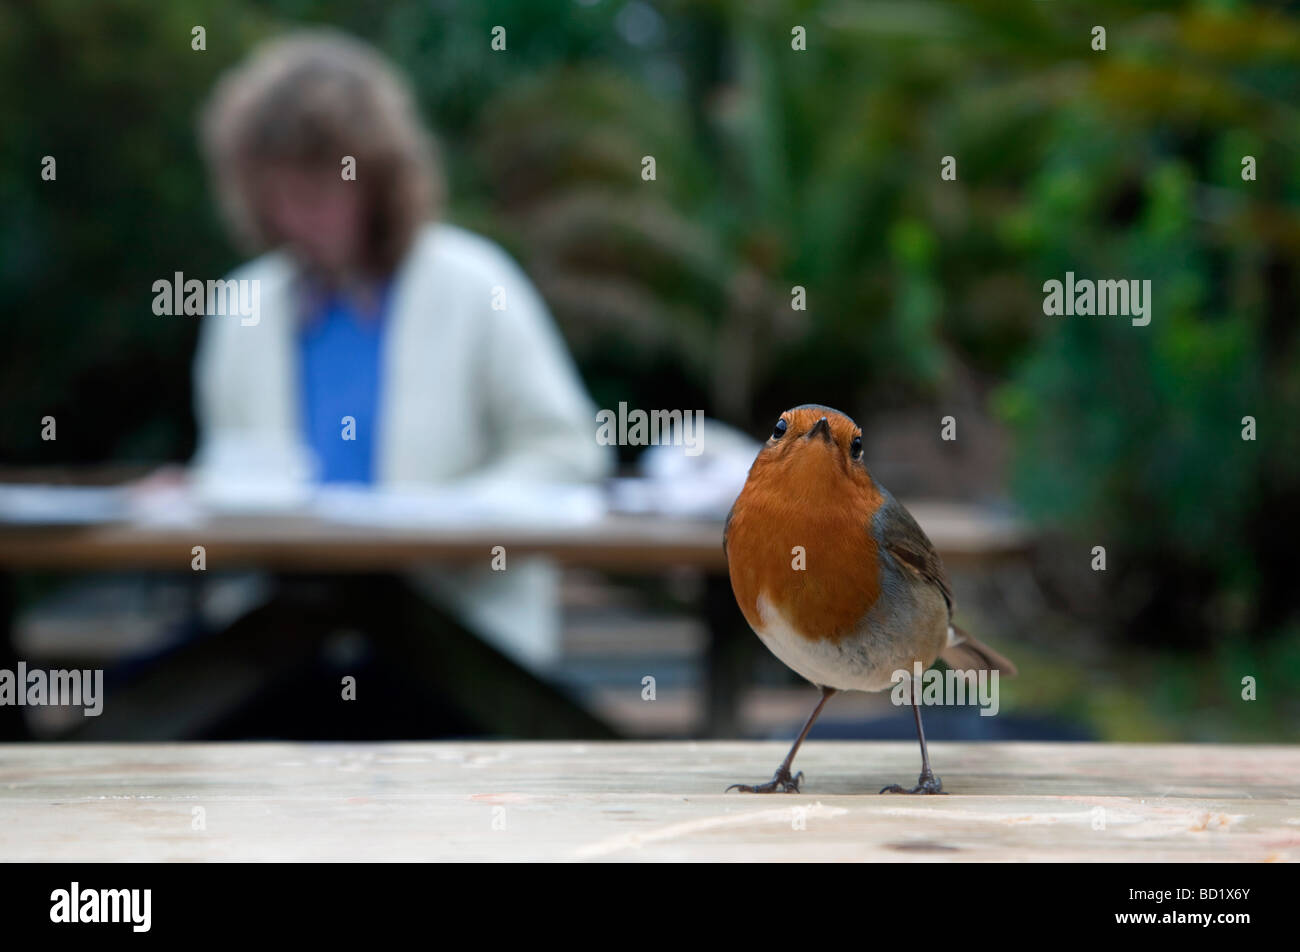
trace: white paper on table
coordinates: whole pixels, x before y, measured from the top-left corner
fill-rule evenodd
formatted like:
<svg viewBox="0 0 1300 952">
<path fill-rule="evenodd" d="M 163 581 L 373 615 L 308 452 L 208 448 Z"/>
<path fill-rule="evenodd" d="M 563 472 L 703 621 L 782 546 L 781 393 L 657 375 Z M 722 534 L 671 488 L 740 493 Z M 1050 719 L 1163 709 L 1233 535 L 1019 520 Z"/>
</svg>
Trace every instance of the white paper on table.
<svg viewBox="0 0 1300 952">
<path fill-rule="evenodd" d="M 654 513 L 687 518 L 721 518 L 726 514 L 744 486 L 750 468 L 761 444 L 742 432 L 713 419 L 704 419 L 699 436 L 699 454 L 688 455 L 683 446 L 671 445 L 650 446 L 638 461 L 643 477 L 613 480 L 610 487 L 614 511 L 629 513 Z"/>
<path fill-rule="evenodd" d="M 80 525 L 99 524 L 124 520 L 128 515 L 125 493 L 121 487 L 93 487 L 20 484 L 0 485 L 0 523 L 27 525 Z"/>
<path fill-rule="evenodd" d="M 195 501 L 205 511 L 230 514 L 291 513 L 307 505 L 313 494 L 314 459 L 309 452 L 300 447 L 238 434 L 216 435 L 203 445 L 192 469 Z"/>
<path fill-rule="evenodd" d="M 585 525 L 599 521 L 608 511 L 601 486 L 536 483 L 491 487 L 368 488 L 363 486 L 329 485 L 318 488 L 307 508 L 312 516 L 329 521 L 380 528 L 449 529 L 488 527 L 525 528 L 562 528 Z"/>
</svg>

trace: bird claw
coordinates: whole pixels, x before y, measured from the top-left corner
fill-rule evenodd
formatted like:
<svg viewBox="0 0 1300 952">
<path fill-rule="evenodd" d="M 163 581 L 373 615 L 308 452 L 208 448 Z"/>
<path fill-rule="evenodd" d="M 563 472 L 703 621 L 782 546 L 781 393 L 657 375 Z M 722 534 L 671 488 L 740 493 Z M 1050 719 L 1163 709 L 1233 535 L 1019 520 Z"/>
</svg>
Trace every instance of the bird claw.
<svg viewBox="0 0 1300 952">
<path fill-rule="evenodd" d="M 803 774 L 801 771 L 792 777 L 787 769 L 779 769 L 771 780 L 763 784 L 753 785 L 734 784 L 728 787 L 725 792 L 736 790 L 745 793 L 771 793 L 779 791 L 786 793 L 798 793 Z"/>
<path fill-rule="evenodd" d="M 917 787 L 906 789 L 897 784 L 890 785 L 883 788 L 879 793 L 927 794 L 934 795 L 946 795 L 942 788 L 942 780 L 930 772 L 920 774 Z"/>
</svg>

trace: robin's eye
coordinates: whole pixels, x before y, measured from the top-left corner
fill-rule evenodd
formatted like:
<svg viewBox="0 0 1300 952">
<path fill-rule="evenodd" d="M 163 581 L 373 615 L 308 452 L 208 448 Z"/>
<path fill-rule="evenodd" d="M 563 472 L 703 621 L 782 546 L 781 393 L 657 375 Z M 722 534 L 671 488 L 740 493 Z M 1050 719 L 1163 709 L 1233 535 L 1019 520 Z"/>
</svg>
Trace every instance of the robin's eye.
<svg viewBox="0 0 1300 952">
<path fill-rule="evenodd" d="M 787 422 L 783 419 L 779 419 L 776 424 L 772 432 L 771 438 L 774 440 L 779 440 L 785 433 L 787 429 Z"/>
<path fill-rule="evenodd" d="M 850 447 L 851 458 L 855 460 L 861 457 L 862 450 L 862 442 L 860 436 L 855 436 Z"/>
</svg>

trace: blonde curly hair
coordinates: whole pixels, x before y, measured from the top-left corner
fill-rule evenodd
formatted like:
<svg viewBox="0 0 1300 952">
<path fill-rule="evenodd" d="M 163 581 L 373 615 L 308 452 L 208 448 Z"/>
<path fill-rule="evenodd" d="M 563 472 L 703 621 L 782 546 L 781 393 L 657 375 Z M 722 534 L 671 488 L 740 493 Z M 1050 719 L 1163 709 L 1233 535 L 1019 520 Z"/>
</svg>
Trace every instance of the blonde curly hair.
<svg viewBox="0 0 1300 952">
<path fill-rule="evenodd" d="M 283 164 L 339 172 L 344 155 L 356 158 L 357 185 L 365 189 L 366 227 L 359 266 L 376 274 L 390 274 L 404 255 L 420 225 L 440 212 L 445 198 L 445 187 L 434 141 L 421 123 L 409 86 L 378 52 L 353 38 L 329 29 L 296 32 L 266 43 L 220 78 L 200 118 L 200 136 L 203 154 L 223 212 L 236 238 L 252 252 L 275 247 L 283 241 L 263 214 L 258 196 L 259 174 L 269 166 Z"/>
</svg>

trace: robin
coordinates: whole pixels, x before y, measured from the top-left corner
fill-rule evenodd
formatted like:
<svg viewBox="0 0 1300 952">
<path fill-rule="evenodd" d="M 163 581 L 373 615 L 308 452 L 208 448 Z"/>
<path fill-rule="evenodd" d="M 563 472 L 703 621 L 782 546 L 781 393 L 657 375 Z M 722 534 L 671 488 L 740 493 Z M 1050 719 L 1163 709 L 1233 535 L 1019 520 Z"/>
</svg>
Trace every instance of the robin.
<svg viewBox="0 0 1300 952">
<path fill-rule="evenodd" d="M 939 657 L 956 670 L 997 670 L 1014 676 L 1014 664 L 952 624 L 952 594 L 940 557 L 914 518 L 869 472 L 862 457 L 862 431 L 849 416 L 830 408 L 809 403 L 784 412 L 755 459 L 743 488 L 727 518 L 723 539 L 733 590 L 743 615 L 760 639 L 786 665 L 821 689 L 822 696 L 773 778 L 764 784 L 728 787 L 754 793 L 797 792 L 803 774 L 791 775 L 792 760 L 827 701 L 841 690 L 879 691 L 894 683 L 893 672 L 927 668 Z M 881 792 L 941 794 L 943 785 L 931 769 L 915 690 L 910 695 L 923 759 L 917 787 L 886 786 Z"/>
</svg>

